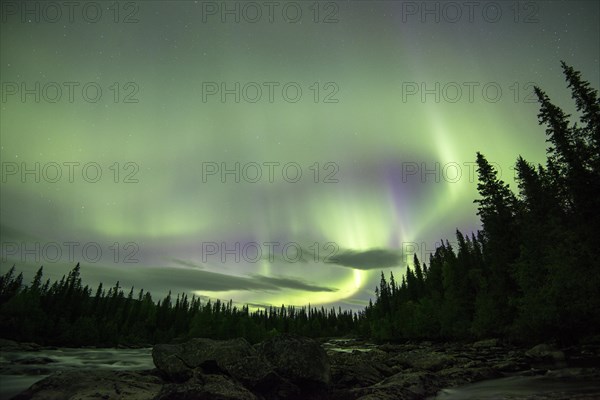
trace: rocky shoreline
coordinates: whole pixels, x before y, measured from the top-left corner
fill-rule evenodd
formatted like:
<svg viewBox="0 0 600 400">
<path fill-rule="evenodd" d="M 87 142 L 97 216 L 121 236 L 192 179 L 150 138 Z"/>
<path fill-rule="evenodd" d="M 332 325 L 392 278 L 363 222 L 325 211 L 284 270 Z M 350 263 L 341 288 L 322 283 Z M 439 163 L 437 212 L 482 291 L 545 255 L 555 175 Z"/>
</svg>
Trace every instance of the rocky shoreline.
<svg viewBox="0 0 600 400">
<path fill-rule="evenodd" d="M 13 399 L 136 399 L 161 400 L 174 399 L 197 400 L 283 400 L 287 399 L 380 400 L 424 399 L 434 396 L 443 389 L 461 386 L 469 383 L 510 376 L 545 376 L 559 379 L 582 380 L 600 382 L 600 344 L 591 344 L 559 349 L 546 344 L 541 344 L 529 349 L 512 346 L 493 339 L 471 343 L 447 343 L 415 342 L 377 345 L 354 339 L 317 340 L 291 335 L 282 335 L 252 346 L 244 338 L 221 341 L 206 339 L 193 339 L 185 343 L 157 345 L 151 350 L 155 369 L 144 371 L 79 370 L 58 372 L 36 383 Z M 4 352 L 11 348 L 36 352 L 36 345 L 3 341 L 0 345 Z M 600 399 L 599 392 L 584 395 L 578 399 Z M 557 399 L 563 397 L 539 397 Z"/>
</svg>

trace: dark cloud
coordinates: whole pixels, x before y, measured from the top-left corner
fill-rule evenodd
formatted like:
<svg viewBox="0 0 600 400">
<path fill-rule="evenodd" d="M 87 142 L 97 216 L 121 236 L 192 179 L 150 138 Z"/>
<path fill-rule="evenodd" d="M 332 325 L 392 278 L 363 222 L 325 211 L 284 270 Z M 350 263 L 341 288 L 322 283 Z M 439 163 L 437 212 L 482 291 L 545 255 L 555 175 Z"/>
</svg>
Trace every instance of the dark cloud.
<svg viewBox="0 0 600 400">
<path fill-rule="evenodd" d="M 166 286 L 168 282 L 174 287 L 184 288 L 189 290 L 208 291 L 230 291 L 234 290 L 247 291 L 279 291 L 283 289 L 287 289 L 302 290 L 314 292 L 334 292 L 338 289 L 328 287 L 315 285 L 305 281 L 296 278 L 274 277 L 269 277 L 261 275 L 255 275 L 247 277 L 225 274 L 192 268 L 165 268 L 157 267 L 155 268 L 140 268 L 143 269 L 148 281 L 159 282 Z"/>
<path fill-rule="evenodd" d="M 365 270 L 384 268 L 399 266 L 402 256 L 395 251 L 382 249 L 374 249 L 362 252 L 352 251 L 344 251 L 339 254 L 334 255 L 325 260 L 326 263 L 335 264 L 342 266 Z"/>
<path fill-rule="evenodd" d="M 252 278 L 256 281 L 263 283 L 272 285 L 279 288 L 285 288 L 315 292 L 334 292 L 338 290 L 337 288 L 333 288 L 322 286 L 318 286 L 297 278 L 273 277 L 269 277 L 261 275 L 254 275 Z"/>
<path fill-rule="evenodd" d="M 125 269 L 116 267 L 102 267 L 95 265 L 82 266 L 82 273 L 95 281 L 99 281 L 110 284 L 119 279 L 122 287 L 127 287 L 134 285 L 139 288 L 143 288 L 154 293 L 165 293 L 170 290 L 177 291 L 204 291 L 208 292 L 227 291 L 277 292 L 286 289 L 304 290 L 314 292 L 332 292 L 338 289 L 313 284 L 297 278 L 279 277 L 269 277 L 261 275 L 241 276 L 226 274 L 204 270 L 192 262 L 181 260 L 175 260 L 181 267 L 148 267 L 136 265 Z"/>
<path fill-rule="evenodd" d="M 249 306 L 250 307 L 258 308 L 263 309 L 268 308 L 272 306 L 271 304 L 259 303 L 244 303 L 244 304 Z"/>
<path fill-rule="evenodd" d="M 160 282 L 165 288 L 170 287 L 179 288 L 192 291 L 231 291 L 235 290 L 246 291 L 276 291 L 280 288 L 247 277 L 241 276 L 231 275 L 185 267 L 186 268 L 172 267 L 168 268 L 164 267 L 139 267 L 139 273 L 144 275 L 138 280 L 145 280 L 153 284 Z"/>
<path fill-rule="evenodd" d="M 204 269 L 204 267 L 200 265 L 193 263 L 189 261 L 178 259 L 174 259 L 170 260 L 177 264 L 185 267 L 196 268 L 200 269 Z"/>
<path fill-rule="evenodd" d="M 232 283 L 239 283 L 240 278 L 245 283 L 252 286 L 257 286 L 257 290 L 263 288 L 269 290 L 273 290 L 277 291 L 284 288 L 297 290 L 301 290 L 313 292 L 334 292 L 339 289 L 324 286 L 320 286 L 296 277 L 288 277 L 278 276 L 272 277 L 256 274 L 249 277 L 240 277 L 224 274 L 212 273 L 208 271 L 202 271 L 211 274 L 216 274 L 225 279 L 233 278 Z M 203 267 L 189 261 L 178 259 L 173 259 L 172 261 L 178 264 L 186 267 L 202 269 Z M 237 287 L 229 290 L 253 290 L 251 289 L 241 289 Z M 195 289 L 198 290 L 211 290 L 209 289 Z M 210 275 L 211 279 L 216 276 Z M 216 291 L 216 289 L 211 289 Z"/>
</svg>

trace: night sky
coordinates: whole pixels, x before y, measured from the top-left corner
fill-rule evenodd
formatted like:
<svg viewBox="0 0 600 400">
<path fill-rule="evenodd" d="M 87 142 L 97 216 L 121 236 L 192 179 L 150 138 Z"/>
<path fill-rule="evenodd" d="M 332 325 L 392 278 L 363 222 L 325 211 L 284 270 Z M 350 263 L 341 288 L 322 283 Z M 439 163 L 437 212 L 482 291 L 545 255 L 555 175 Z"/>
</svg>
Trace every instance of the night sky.
<svg viewBox="0 0 600 400">
<path fill-rule="evenodd" d="M 15 263 L 28 282 L 41 264 L 50 279 L 58 279 L 79 261 L 84 284 L 144 288 L 160 299 L 170 290 L 254 305 L 332 305 L 358 309 L 369 301 L 382 270 L 400 277 L 415 253 L 426 261 L 440 239 L 454 240 L 456 228 L 468 234 L 481 226 L 476 211 L 475 152 L 480 151 L 500 169 L 503 179 L 515 188 L 512 166 L 518 154 L 534 163 L 545 162 L 545 128 L 538 126 L 533 84 L 539 85 L 555 103 L 572 113 L 570 95 L 560 68 L 560 59 L 580 71 L 593 87 L 599 88 L 600 5 L 599 1 L 475 2 L 340 1 L 336 2 L 204 2 L 200 1 L 80 2 L 72 10 L 61 2 L 1 2 L 1 196 L 2 272 Z"/>
</svg>

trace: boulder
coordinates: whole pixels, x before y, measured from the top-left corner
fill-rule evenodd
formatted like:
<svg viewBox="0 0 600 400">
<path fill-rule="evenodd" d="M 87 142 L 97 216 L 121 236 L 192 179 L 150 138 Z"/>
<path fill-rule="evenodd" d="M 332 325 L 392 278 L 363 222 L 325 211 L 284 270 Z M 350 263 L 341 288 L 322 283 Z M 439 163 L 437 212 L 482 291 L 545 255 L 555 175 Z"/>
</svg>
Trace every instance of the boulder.
<svg viewBox="0 0 600 400">
<path fill-rule="evenodd" d="M 186 381 L 193 376 L 193 366 L 187 365 L 183 360 L 180 355 L 183 351 L 182 345 L 157 344 L 153 347 L 152 356 L 154 364 L 157 368 L 167 379 L 178 382 Z"/>
<path fill-rule="evenodd" d="M 0 351 L 6 352 L 7 351 L 17 351 L 21 350 L 19 343 L 15 341 L 6 339 L 0 338 Z"/>
<path fill-rule="evenodd" d="M 548 361 L 563 362 L 565 359 L 565 353 L 547 344 L 539 344 L 525 352 L 525 355 L 533 359 L 544 361 Z"/>
<path fill-rule="evenodd" d="M 43 365 L 47 364 L 54 363 L 57 361 L 53 359 L 48 357 L 44 357 L 40 356 L 41 357 L 26 357 L 17 359 L 12 361 L 13 364 L 22 365 Z"/>
<path fill-rule="evenodd" d="M 487 348 L 497 347 L 499 344 L 499 340 L 494 338 L 492 339 L 482 340 L 472 343 L 472 347 L 476 349 Z"/>
<path fill-rule="evenodd" d="M 390 377 L 375 385 L 376 388 L 384 388 L 403 389 L 418 396 L 426 396 L 435 394 L 439 388 L 435 375 L 427 372 L 419 372 L 407 373 L 401 372 Z"/>
<path fill-rule="evenodd" d="M 408 399 L 412 400 L 421 399 L 434 395 L 440 388 L 441 382 L 434 374 L 427 372 L 411 372 L 409 373 L 401 372 L 385 379 L 385 380 L 369 387 L 350 390 L 351 396 L 363 400 L 379 399 L 384 400 L 403 400 Z"/>
<path fill-rule="evenodd" d="M 528 367 L 528 365 L 517 360 L 508 359 L 494 364 L 493 367 L 494 369 L 499 371 L 508 373 L 522 371 Z"/>
<path fill-rule="evenodd" d="M 223 341 L 197 338 L 181 344 L 173 345 L 157 345 L 153 347 L 152 355 L 155 366 L 162 372 L 167 379 L 176 382 L 183 382 L 198 374 L 203 375 L 217 374 L 230 376 L 251 389 L 260 391 L 265 390 L 284 383 L 271 366 L 246 340 L 241 338 Z"/>
<path fill-rule="evenodd" d="M 403 398 L 398 397 L 398 394 L 394 395 L 390 394 L 385 394 L 379 393 L 377 394 L 371 394 L 359 397 L 357 400 L 400 400 Z"/>
<path fill-rule="evenodd" d="M 332 383 L 335 388 L 341 388 L 364 387 L 372 385 L 397 372 L 392 368 L 387 365 L 388 354 L 379 350 L 374 350 L 369 352 L 363 352 L 355 351 L 351 353 L 343 352 L 330 352 L 329 357 L 331 365 L 331 375 Z"/>
<path fill-rule="evenodd" d="M 453 367 L 442 370 L 438 374 L 439 378 L 445 381 L 445 385 L 451 387 L 465 384 L 473 382 L 496 378 L 503 375 L 496 369 L 486 366 L 482 366 L 480 367 L 465 368 L 463 367 Z"/>
<path fill-rule="evenodd" d="M 423 371 L 429 371 L 436 372 L 454 364 L 456 361 L 453 356 L 438 352 L 427 350 L 416 350 L 398 354 L 390 360 L 397 365 L 407 368 Z"/>
<path fill-rule="evenodd" d="M 112 399 L 152 400 L 160 393 L 163 383 L 160 378 L 148 372 L 135 372 L 91 370 L 75 370 L 58 372 L 36 383 L 13 398 L 13 400 L 58 400 L 71 399 L 75 400 Z"/>
<path fill-rule="evenodd" d="M 327 354 L 318 342 L 309 338 L 293 335 L 280 335 L 267 340 L 256 345 L 258 351 L 274 368 L 278 374 L 304 389 L 322 389 L 330 384 L 331 378 L 331 372 L 329 359 Z"/>
<path fill-rule="evenodd" d="M 35 343 L 20 343 L 12 340 L 4 339 L 0 338 L 0 351 L 4 352 L 39 351 L 41 348 L 41 346 Z"/>
<path fill-rule="evenodd" d="M 227 377 L 219 375 L 207 375 L 196 379 L 192 379 L 183 383 L 171 384 L 165 385 L 159 394 L 154 400 L 257 400 L 256 396 L 240 384 Z"/>
<path fill-rule="evenodd" d="M 359 360 L 358 360 L 344 364 L 332 365 L 331 372 L 332 382 L 336 388 L 342 388 L 363 387 L 372 385 L 384 379 L 384 375 L 372 365 L 367 362 Z"/>
</svg>

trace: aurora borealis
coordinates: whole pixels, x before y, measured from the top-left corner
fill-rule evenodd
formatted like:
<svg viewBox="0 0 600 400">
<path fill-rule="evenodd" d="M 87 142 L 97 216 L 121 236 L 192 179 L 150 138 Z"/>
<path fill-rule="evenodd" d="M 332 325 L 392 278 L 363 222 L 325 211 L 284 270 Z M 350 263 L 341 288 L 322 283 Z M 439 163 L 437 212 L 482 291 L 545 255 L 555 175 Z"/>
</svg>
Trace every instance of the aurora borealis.
<svg viewBox="0 0 600 400">
<path fill-rule="evenodd" d="M 42 263 L 47 277 L 58 278 L 80 260 L 85 283 L 145 288 L 159 298 L 169 290 L 251 304 L 330 305 L 359 309 L 369 301 L 382 270 L 400 276 L 415 252 L 424 261 L 440 239 L 453 239 L 456 228 L 468 233 L 477 229 L 475 155 L 479 150 L 501 170 L 502 177 L 514 187 L 511 168 L 518 154 L 535 163 L 545 160 L 545 130 L 537 124 L 537 104 L 531 100 L 532 82 L 544 89 L 555 103 L 571 112 L 569 94 L 560 71 L 560 59 L 579 70 L 594 88 L 599 86 L 600 4 L 594 1 L 468 2 L 345 1 L 341 2 L 204 2 L 200 1 L 80 2 L 71 9 L 62 2 L 26 2 L 2 2 L 1 29 L 1 195 L 2 271 L 14 264 L 29 278 Z"/>
</svg>

